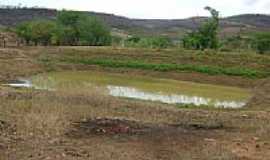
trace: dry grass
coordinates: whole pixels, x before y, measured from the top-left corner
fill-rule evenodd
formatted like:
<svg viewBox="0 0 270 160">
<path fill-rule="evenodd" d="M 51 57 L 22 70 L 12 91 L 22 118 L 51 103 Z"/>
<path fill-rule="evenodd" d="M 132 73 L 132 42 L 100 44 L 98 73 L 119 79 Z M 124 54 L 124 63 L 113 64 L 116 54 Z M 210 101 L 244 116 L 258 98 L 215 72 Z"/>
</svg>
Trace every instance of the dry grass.
<svg viewBox="0 0 270 160">
<path fill-rule="evenodd" d="M 86 119 L 100 117 L 115 118 L 115 117 L 139 121 L 146 123 L 165 124 L 163 123 L 175 124 L 184 126 L 195 125 L 202 125 L 211 128 L 211 126 L 222 126 L 225 128 L 239 128 L 247 130 L 251 129 L 266 135 L 268 131 L 267 127 L 269 123 L 268 112 L 260 111 L 262 112 L 239 110 L 220 110 L 186 109 L 180 109 L 173 105 L 169 105 L 152 102 L 138 101 L 134 100 L 113 98 L 102 93 L 105 93 L 94 88 L 90 90 L 84 90 L 74 89 L 72 93 L 64 90 L 58 91 L 38 92 L 40 91 L 22 91 L 18 92 L 11 98 L 5 98 L 0 100 L 3 102 L 0 106 L 0 118 L 11 123 L 15 123 L 17 127 L 18 132 L 27 135 L 40 135 L 44 136 L 55 135 L 61 135 L 70 127 L 70 123 Z"/>
<path fill-rule="evenodd" d="M 179 109 L 174 106 L 164 105 L 156 103 L 136 101 L 109 97 L 96 90 L 75 90 L 71 93 L 64 90 L 51 92 L 27 91 L 15 91 L 15 96 L 8 98 L 1 99 L 0 112 L 0 119 L 15 126 L 16 133 L 16 137 L 21 137 L 24 141 L 18 140 L 11 142 L 4 141 L 3 144 L 10 143 L 11 148 L 15 148 L 19 151 L 9 151 L 8 154 L 23 159 L 27 159 L 28 153 L 37 159 L 38 155 L 51 156 L 55 159 L 71 159 L 79 155 L 78 159 L 89 159 L 89 155 L 93 159 L 134 159 L 138 158 L 145 159 L 156 159 L 160 158 L 175 159 L 192 159 L 199 158 L 207 160 L 210 159 L 223 159 L 228 160 L 235 159 L 235 154 L 231 152 L 230 145 L 234 143 L 235 137 L 240 137 L 244 139 L 247 137 L 258 137 L 266 139 L 269 132 L 269 113 L 265 112 L 237 111 L 225 111 L 194 109 Z M 162 124 L 173 124 L 185 127 L 184 132 L 152 133 L 148 136 L 137 137 L 135 141 L 131 139 L 107 137 L 97 137 L 89 136 L 89 139 L 70 139 L 64 135 L 71 130 L 73 122 L 83 121 L 85 119 L 93 119 L 97 117 L 116 118 L 134 120 L 140 123 L 150 123 L 159 126 Z M 219 129 L 210 129 L 218 125 L 223 127 Z M 201 125 L 199 129 L 193 128 L 194 125 Z M 123 156 L 123 151 L 129 158 Z M 63 158 L 62 153 L 67 157 Z M 203 140 L 211 138 L 206 141 Z M 49 148 L 53 150 L 46 150 Z M 100 152 L 103 150 L 107 152 Z"/>
</svg>

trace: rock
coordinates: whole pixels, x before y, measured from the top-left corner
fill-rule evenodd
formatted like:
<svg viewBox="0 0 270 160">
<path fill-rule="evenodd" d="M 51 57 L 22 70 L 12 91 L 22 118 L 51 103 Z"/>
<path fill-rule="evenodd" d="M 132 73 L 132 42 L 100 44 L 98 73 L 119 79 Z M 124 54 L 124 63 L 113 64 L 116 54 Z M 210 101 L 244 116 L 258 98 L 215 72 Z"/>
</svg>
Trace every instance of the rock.
<svg viewBox="0 0 270 160">
<path fill-rule="evenodd" d="M 252 140 L 257 141 L 259 141 L 259 138 L 257 137 L 253 137 Z"/>
<path fill-rule="evenodd" d="M 256 148 L 260 148 L 260 145 L 258 144 L 256 144 Z"/>
<path fill-rule="evenodd" d="M 204 141 L 211 142 L 216 142 L 216 140 L 215 139 L 205 138 Z"/>
<path fill-rule="evenodd" d="M 249 116 L 245 114 L 240 116 L 243 118 L 249 118 Z"/>
</svg>

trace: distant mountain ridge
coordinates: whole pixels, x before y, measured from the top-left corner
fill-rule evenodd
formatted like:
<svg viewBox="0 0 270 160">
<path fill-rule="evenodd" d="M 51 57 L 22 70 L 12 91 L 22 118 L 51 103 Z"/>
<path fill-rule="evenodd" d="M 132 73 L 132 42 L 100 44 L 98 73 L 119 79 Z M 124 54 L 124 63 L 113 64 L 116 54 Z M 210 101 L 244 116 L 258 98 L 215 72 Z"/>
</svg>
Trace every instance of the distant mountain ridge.
<svg viewBox="0 0 270 160">
<path fill-rule="evenodd" d="M 130 34 L 160 35 L 163 35 L 171 37 L 181 36 L 185 32 L 196 28 L 203 22 L 207 20 L 207 17 L 195 17 L 184 19 L 173 19 L 169 20 L 163 19 L 133 19 L 125 17 L 112 14 L 101 13 L 93 12 L 83 12 L 85 13 L 96 16 L 103 20 L 106 24 L 113 28 L 125 33 Z M 254 30 L 258 31 L 263 30 L 270 30 L 270 15 L 256 14 L 244 14 L 225 18 L 221 19 L 221 32 L 225 35 L 230 34 L 234 34 L 242 30 Z M 57 14 L 57 10 L 52 9 L 32 8 L 20 8 L 18 9 L 0 9 L 0 25 L 5 26 L 14 26 L 22 22 L 31 20 L 36 19 L 55 19 Z"/>
</svg>

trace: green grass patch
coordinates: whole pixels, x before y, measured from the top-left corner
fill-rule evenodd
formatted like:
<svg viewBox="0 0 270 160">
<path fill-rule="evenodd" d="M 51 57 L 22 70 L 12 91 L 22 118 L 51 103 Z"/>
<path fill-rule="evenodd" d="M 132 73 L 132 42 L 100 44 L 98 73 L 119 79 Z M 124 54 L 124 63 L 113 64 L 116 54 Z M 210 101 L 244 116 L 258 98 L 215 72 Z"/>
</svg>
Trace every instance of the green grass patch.
<svg viewBox="0 0 270 160">
<path fill-rule="evenodd" d="M 190 72 L 194 72 L 203 73 L 211 75 L 221 75 L 238 76 L 250 78 L 264 78 L 269 76 L 270 72 L 259 71 L 254 69 L 249 69 L 237 67 L 230 68 L 226 68 L 217 66 L 197 65 L 187 64 L 180 64 L 158 63 L 149 63 L 141 61 L 135 61 L 129 60 L 127 61 L 110 59 L 106 58 L 107 59 L 101 58 L 87 59 L 75 59 L 65 58 L 60 61 L 64 62 L 89 65 L 96 65 L 104 67 L 117 68 L 127 68 L 136 69 L 151 70 L 164 72 L 171 71 Z"/>
</svg>

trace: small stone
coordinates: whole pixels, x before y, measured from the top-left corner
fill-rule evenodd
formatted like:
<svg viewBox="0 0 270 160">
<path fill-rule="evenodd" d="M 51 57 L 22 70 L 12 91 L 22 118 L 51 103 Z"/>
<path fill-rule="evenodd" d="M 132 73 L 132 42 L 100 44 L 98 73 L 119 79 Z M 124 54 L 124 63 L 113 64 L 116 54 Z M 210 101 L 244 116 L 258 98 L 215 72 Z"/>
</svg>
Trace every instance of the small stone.
<svg viewBox="0 0 270 160">
<path fill-rule="evenodd" d="M 66 157 L 66 154 L 64 153 L 62 153 L 62 157 Z"/>
<path fill-rule="evenodd" d="M 51 157 L 46 157 L 45 160 L 51 160 Z"/>
<path fill-rule="evenodd" d="M 240 116 L 243 118 L 249 118 L 249 116 L 245 114 Z"/>
<path fill-rule="evenodd" d="M 244 140 L 240 138 L 238 138 L 233 141 L 238 142 L 242 142 Z"/>
<path fill-rule="evenodd" d="M 205 138 L 204 140 L 208 142 L 216 142 L 216 140 L 214 139 Z"/>
<path fill-rule="evenodd" d="M 259 138 L 257 137 L 253 137 L 254 142 L 255 141 L 259 141 Z"/>
</svg>

